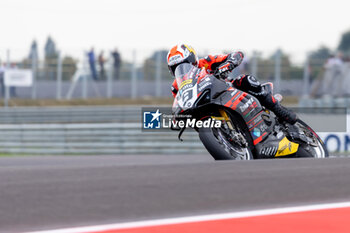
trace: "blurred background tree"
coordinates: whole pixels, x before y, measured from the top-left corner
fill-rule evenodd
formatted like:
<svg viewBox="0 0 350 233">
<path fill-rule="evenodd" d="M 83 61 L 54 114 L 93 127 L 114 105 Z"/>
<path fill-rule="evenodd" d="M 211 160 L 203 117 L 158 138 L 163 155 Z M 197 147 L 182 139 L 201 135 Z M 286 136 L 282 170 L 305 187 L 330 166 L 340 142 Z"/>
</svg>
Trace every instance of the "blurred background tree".
<svg viewBox="0 0 350 233">
<path fill-rule="evenodd" d="M 350 56 L 350 31 L 346 31 L 348 32 L 343 33 L 339 44 L 338 46 L 338 50 L 342 52 L 348 56 Z"/>
<path fill-rule="evenodd" d="M 303 75 L 303 67 L 295 65 L 291 63 L 289 55 L 284 53 L 285 52 L 281 51 L 281 75 L 284 81 L 285 80 L 298 79 L 302 79 Z M 258 60 L 258 73 L 257 75 L 259 80 L 269 81 L 274 80 L 275 66 L 275 54 L 273 54 L 266 58 L 259 57 Z"/>
<path fill-rule="evenodd" d="M 54 80 L 56 79 L 57 73 L 58 52 L 56 49 L 56 45 L 52 38 L 49 35 L 48 37 L 45 45 L 44 52 L 45 55 L 44 60 L 44 66 L 43 79 Z"/>
<path fill-rule="evenodd" d="M 324 71 L 324 65 L 329 58 L 330 57 L 332 56 L 333 52 L 331 49 L 323 45 L 322 45 L 317 49 L 315 50 L 310 52 L 309 58 L 310 76 L 311 80 L 313 80 L 319 78 L 323 75 Z"/>
<path fill-rule="evenodd" d="M 38 51 L 38 45 L 36 41 L 37 40 L 33 40 L 30 47 L 29 54 L 28 52 L 28 57 L 22 60 L 22 61 L 19 65 L 20 68 L 29 69 L 33 68 L 32 67 L 32 63 L 33 59 L 39 60 Z M 38 71 L 38 65 L 37 63 L 36 68 Z"/>
<path fill-rule="evenodd" d="M 65 56 L 62 61 L 62 79 L 65 80 L 70 80 L 73 76 L 77 69 L 77 60 L 70 56 Z"/>
<path fill-rule="evenodd" d="M 160 54 L 161 62 L 161 68 L 162 78 L 167 79 L 172 79 L 171 74 L 170 76 L 169 71 L 167 65 L 167 55 L 168 51 L 166 50 L 160 50 L 156 51 L 148 58 L 144 61 L 143 69 L 144 73 L 144 76 L 145 80 L 154 80 L 156 75 L 156 68 L 157 56 L 159 56 Z"/>
</svg>

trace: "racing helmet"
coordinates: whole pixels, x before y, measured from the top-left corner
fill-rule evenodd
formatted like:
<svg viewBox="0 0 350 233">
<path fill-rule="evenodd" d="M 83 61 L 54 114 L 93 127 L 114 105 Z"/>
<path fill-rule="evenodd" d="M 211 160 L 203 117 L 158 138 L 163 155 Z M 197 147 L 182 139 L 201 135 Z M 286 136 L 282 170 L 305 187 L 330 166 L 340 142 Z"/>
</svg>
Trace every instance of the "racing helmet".
<svg viewBox="0 0 350 233">
<path fill-rule="evenodd" d="M 183 44 L 182 44 L 172 47 L 167 56 L 167 62 L 170 74 L 174 76 L 175 76 L 175 70 L 178 65 L 184 63 L 191 63 L 191 64 L 196 66 L 198 63 L 198 57 L 195 51 L 191 46 Z"/>
</svg>

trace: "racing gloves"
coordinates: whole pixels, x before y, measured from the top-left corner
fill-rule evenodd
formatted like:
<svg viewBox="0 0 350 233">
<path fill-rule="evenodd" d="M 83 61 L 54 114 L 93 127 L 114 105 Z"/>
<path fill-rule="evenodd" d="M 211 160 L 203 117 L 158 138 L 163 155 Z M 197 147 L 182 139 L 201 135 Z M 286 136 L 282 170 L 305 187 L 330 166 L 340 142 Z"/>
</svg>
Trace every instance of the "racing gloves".
<svg viewBox="0 0 350 233">
<path fill-rule="evenodd" d="M 232 63 L 227 61 L 228 62 L 225 62 L 218 67 L 215 73 L 215 76 L 219 77 L 217 78 L 225 79 L 229 76 L 228 75 L 235 67 Z"/>
<path fill-rule="evenodd" d="M 234 68 L 240 65 L 243 60 L 244 56 L 242 52 L 237 52 L 229 54 L 227 58 L 227 62 L 231 63 L 234 67 Z"/>
<path fill-rule="evenodd" d="M 235 68 L 240 65 L 243 60 L 244 56 L 242 52 L 234 52 L 236 53 L 232 53 L 227 56 L 226 61 L 219 66 L 218 67 L 215 73 L 216 76 L 223 79 L 227 78 L 228 74 Z"/>
</svg>

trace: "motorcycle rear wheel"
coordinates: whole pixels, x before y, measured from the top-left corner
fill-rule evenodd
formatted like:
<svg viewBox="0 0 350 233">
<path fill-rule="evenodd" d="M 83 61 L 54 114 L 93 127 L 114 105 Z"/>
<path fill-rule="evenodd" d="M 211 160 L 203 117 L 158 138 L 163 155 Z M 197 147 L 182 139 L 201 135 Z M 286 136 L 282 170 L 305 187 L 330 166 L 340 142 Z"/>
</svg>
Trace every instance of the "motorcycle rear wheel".
<svg viewBox="0 0 350 233">
<path fill-rule="evenodd" d="M 297 157 L 305 157 L 324 158 L 329 157 L 329 154 L 327 149 L 324 143 L 320 137 L 304 122 L 302 120 L 298 119 L 296 123 L 295 123 L 298 128 L 299 126 L 299 130 L 302 130 L 308 137 L 312 139 L 317 146 L 314 146 L 303 144 L 300 145 L 297 153 L 296 154 Z"/>
</svg>

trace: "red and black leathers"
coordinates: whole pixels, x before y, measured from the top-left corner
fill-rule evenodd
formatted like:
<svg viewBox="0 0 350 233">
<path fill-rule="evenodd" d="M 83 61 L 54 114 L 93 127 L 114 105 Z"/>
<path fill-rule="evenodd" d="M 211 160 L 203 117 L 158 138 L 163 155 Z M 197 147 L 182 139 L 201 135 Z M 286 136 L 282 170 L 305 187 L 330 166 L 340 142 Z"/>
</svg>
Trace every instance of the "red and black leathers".
<svg viewBox="0 0 350 233">
<path fill-rule="evenodd" d="M 275 100 L 272 94 L 264 91 L 262 86 L 258 80 L 254 77 L 250 75 L 240 75 L 236 80 L 231 81 L 234 87 L 248 93 L 252 95 L 258 99 L 260 103 L 268 109 L 274 112 L 277 117 L 282 120 L 291 124 L 293 124 L 296 122 L 297 118 L 296 114 L 281 106 L 279 102 Z M 226 78 L 228 73 L 241 64 L 244 57 L 242 52 L 237 52 L 230 54 L 224 55 L 220 55 L 212 56 L 210 55 L 203 59 L 199 59 L 198 67 L 204 69 L 207 73 L 211 73 L 215 72 L 215 75 L 221 78 Z M 174 81 L 171 88 L 173 95 L 175 99 L 178 89 L 176 79 Z"/>
<path fill-rule="evenodd" d="M 199 60 L 198 65 L 199 68 L 203 68 L 205 69 L 207 73 L 213 73 L 214 71 L 218 71 L 218 75 L 225 75 L 225 73 L 227 73 L 231 71 L 235 68 L 240 65 L 244 57 L 243 53 L 241 52 L 235 52 L 235 53 L 223 55 L 218 55 L 214 56 L 210 55 L 204 58 Z M 172 84 L 171 89 L 173 97 L 175 97 L 177 93 L 178 89 L 176 80 L 174 80 Z"/>
</svg>

